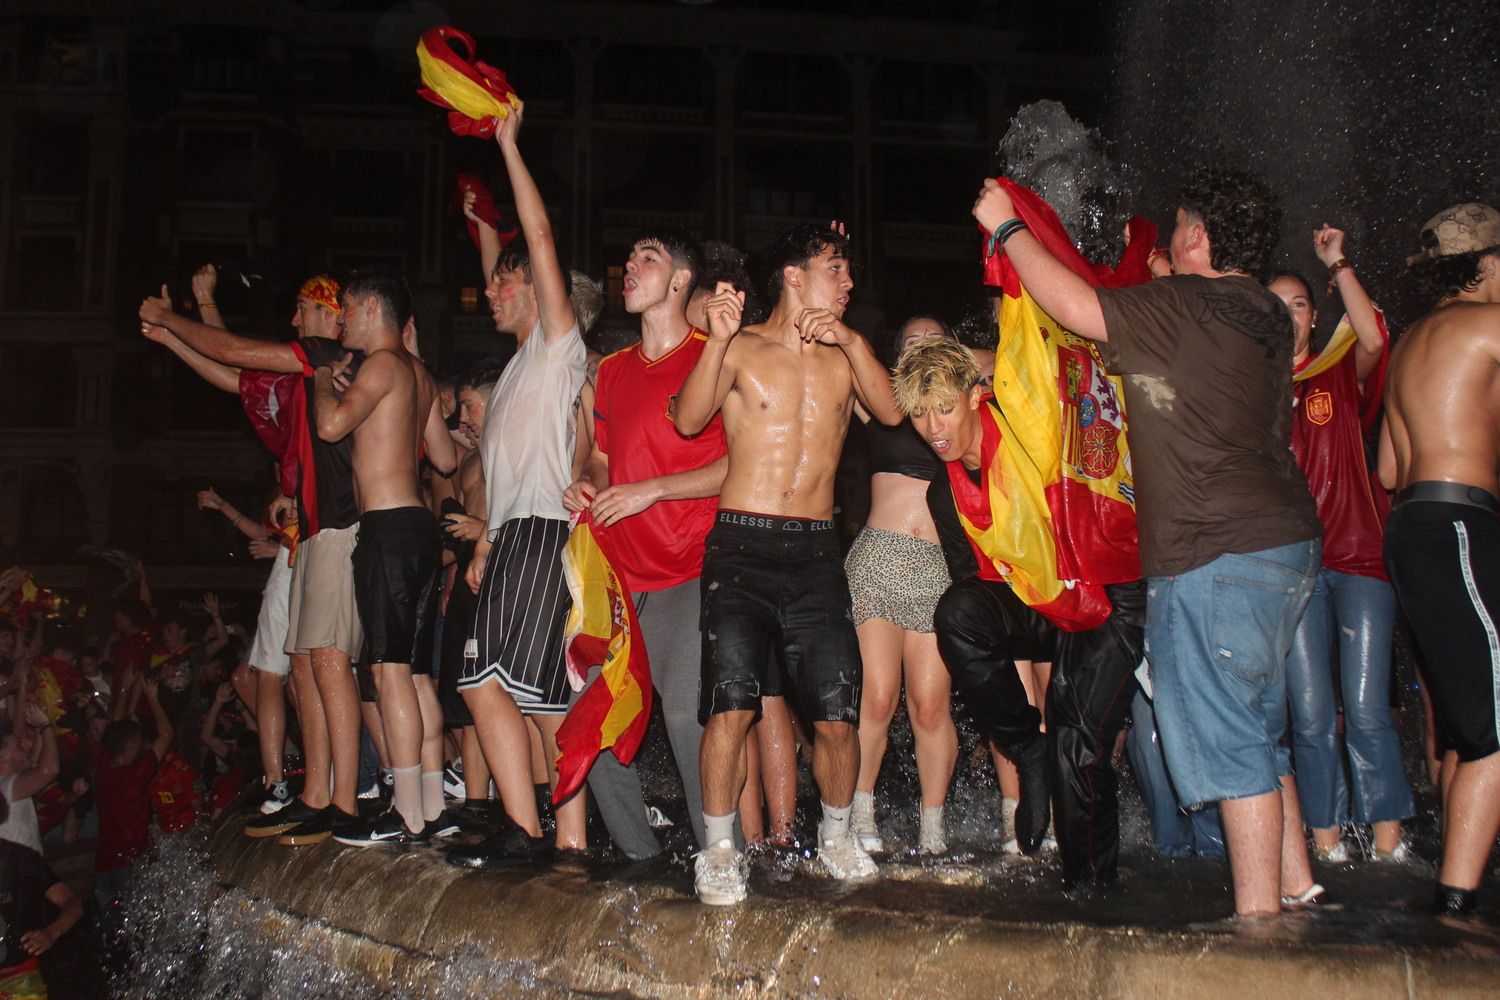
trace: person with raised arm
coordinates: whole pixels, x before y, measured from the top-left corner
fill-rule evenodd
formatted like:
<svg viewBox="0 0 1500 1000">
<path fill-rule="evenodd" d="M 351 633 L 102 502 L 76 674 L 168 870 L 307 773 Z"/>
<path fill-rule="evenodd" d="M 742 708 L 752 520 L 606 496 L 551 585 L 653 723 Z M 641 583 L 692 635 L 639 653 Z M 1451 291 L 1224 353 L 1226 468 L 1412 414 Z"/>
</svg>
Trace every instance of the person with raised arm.
<svg viewBox="0 0 1500 1000">
<path fill-rule="evenodd" d="M 573 479 L 575 440 L 574 405 L 584 380 L 586 352 L 544 202 L 517 144 L 524 110 L 518 106 L 500 125 L 495 135 L 512 189 L 522 240 L 499 251 L 485 289 L 496 331 L 515 336 L 517 352 L 494 386 L 479 443 L 486 491 L 487 522 L 465 575 L 478 600 L 459 689 L 472 714 L 479 740 L 506 812 L 512 823 L 478 844 L 450 849 L 447 861 L 463 867 L 505 866 L 549 857 L 551 849 L 543 839 L 533 788 L 528 725 L 541 735 L 550 780 L 556 784 L 557 734 L 570 700 L 562 639 L 569 601 L 560 559 L 569 533 L 569 515 L 561 496 Z M 581 792 L 556 807 L 556 846 L 569 851 L 586 847 L 586 801 Z M 482 258 L 487 261 L 500 240 L 494 228 L 479 221 Z"/>
</svg>

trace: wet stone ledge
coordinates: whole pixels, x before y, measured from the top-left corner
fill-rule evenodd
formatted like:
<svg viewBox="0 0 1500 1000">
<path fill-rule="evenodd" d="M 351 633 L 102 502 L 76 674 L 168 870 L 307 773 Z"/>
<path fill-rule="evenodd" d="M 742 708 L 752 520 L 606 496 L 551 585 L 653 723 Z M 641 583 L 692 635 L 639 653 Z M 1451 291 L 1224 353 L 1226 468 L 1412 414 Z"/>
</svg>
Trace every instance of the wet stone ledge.
<svg viewBox="0 0 1500 1000">
<path fill-rule="evenodd" d="M 315 995 L 467 998 L 484 996 L 797 997 L 1112 997 L 1160 1000 L 1296 995 L 1336 998 L 1493 997 L 1500 993 L 1500 937 L 1485 927 L 1446 929 L 1426 916 L 1300 915 L 1256 927 L 1220 919 L 1174 927 L 1148 927 L 1019 915 L 997 916 L 992 889 L 969 886 L 982 864 L 950 872 L 897 862 L 883 881 L 849 889 L 800 871 L 756 871 L 749 902 L 730 908 L 703 907 L 692 898 L 688 863 L 678 858 L 625 866 L 566 862 L 547 868 L 483 874 L 451 868 L 433 848 L 398 852 L 325 845 L 296 849 L 244 838 L 237 823 L 226 823 L 211 836 L 213 934 L 255 937 L 270 960 L 312 962 L 330 980 L 319 990 L 313 965 L 295 975 Z"/>
</svg>

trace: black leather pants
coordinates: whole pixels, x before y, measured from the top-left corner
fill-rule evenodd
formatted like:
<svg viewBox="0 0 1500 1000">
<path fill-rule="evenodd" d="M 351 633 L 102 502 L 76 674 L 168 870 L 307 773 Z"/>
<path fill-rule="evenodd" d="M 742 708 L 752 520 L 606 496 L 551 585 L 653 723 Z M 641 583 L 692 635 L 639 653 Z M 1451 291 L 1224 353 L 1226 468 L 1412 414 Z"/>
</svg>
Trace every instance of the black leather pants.
<svg viewBox="0 0 1500 1000">
<path fill-rule="evenodd" d="M 1037 737 L 1042 715 L 1027 703 L 1014 659 L 1052 660 L 1053 671 L 1047 695 L 1047 763 L 1055 826 L 1066 882 L 1115 879 L 1119 841 L 1117 783 L 1110 756 L 1136 687 L 1133 673 L 1141 659 L 1145 618 L 1145 585 L 1139 581 L 1106 588 L 1114 607 L 1111 617 L 1095 629 L 1076 633 L 1064 632 L 1021 601 L 1007 585 L 971 578 L 955 583 L 939 601 L 934 619 L 939 648 L 966 706 L 1007 755 Z"/>
</svg>

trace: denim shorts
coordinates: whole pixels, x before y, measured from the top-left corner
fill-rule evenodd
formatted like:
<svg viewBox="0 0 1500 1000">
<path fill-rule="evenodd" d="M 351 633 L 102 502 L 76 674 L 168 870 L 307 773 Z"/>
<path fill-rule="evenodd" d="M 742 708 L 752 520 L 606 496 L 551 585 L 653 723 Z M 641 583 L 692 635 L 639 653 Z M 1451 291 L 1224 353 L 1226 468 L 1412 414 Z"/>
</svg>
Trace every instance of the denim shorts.
<svg viewBox="0 0 1500 1000">
<path fill-rule="evenodd" d="M 701 581 L 703 649 L 699 720 L 727 711 L 759 711 L 761 696 L 776 693 L 790 695 L 804 721 L 857 723 L 862 673 L 858 642 L 851 616 L 851 601 L 838 540 L 830 522 L 810 522 L 721 511 L 719 521 L 707 536 Z M 777 662 L 782 670 L 778 681 L 773 666 Z"/>
<path fill-rule="evenodd" d="M 1148 578 L 1146 645 L 1159 729 L 1168 771 L 1182 805 L 1191 808 L 1215 801 L 1260 795 L 1279 789 L 1279 775 L 1290 774 L 1290 753 L 1282 744 L 1287 722 L 1285 664 L 1292 637 L 1312 591 L 1320 561 L 1320 538 L 1251 553 L 1228 553 L 1186 573 Z"/>
</svg>

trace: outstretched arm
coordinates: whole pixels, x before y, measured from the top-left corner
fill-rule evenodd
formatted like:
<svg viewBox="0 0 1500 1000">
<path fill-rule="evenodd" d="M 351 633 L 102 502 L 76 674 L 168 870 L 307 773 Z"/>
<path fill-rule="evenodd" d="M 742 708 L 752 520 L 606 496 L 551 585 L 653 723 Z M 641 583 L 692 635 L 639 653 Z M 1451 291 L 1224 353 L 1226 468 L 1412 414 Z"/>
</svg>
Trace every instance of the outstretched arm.
<svg viewBox="0 0 1500 1000">
<path fill-rule="evenodd" d="M 731 343 L 739 331 L 742 319 L 744 293 L 735 290 L 729 282 L 719 281 L 714 294 L 705 305 L 710 334 L 703 351 L 679 391 L 673 422 L 679 433 L 690 436 L 700 433 L 722 406 L 734 381 L 736 367 L 728 355 Z"/>
<path fill-rule="evenodd" d="M 1387 347 L 1387 342 L 1380 325 L 1374 305 L 1343 253 L 1344 232 L 1325 224 L 1314 233 L 1314 247 L 1319 260 L 1327 267 L 1331 268 L 1342 259 L 1346 263 L 1334 274 L 1333 279 L 1357 339 L 1355 361 L 1357 377 L 1361 384 L 1374 371 Z"/>
<path fill-rule="evenodd" d="M 146 323 L 167 328 L 193 350 L 223 364 L 238 368 L 285 373 L 301 373 L 301 361 L 289 345 L 262 341 L 238 336 L 176 314 L 172 309 L 165 285 L 160 297 L 147 297 L 140 306 L 139 318 Z"/>
<path fill-rule="evenodd" d="M 1022 230 L 1007 238 L 1002 249 L 1009 257 L 1027 291 L 1038 305 L 1057 322 L 1082 337 L 1101 342 L 1108 339 L 1102 311 L 1095 290 L 1077 274 L 1053 257 L 1029 231 Z M 971 212 L 986 232 L 993 233 L 1002 225 L 1017 218 L 1011 198 L 993 178 L 987 178 Z"/>
<path fill-rule="evenodd" d="M 552 228 L 543 199 L 519 151 L 517 140 L 522 122 L 522 108 L 518 107 L 499 125 L 496 136 L 506 167 L 516 205 L 518 219 L 528 251 L 532 283 L 535 290 L 545 341 L 551 343 L 566 335 L 576 322 L 563 271 L 558 259 Z"/>
<path fill-rule="evenodd" d="M 59 769 L 59 754 L 56 737 L 52 722 L 35 703 L 26 705 L 26 722 L 37 730 L 39 737 L 40 753 L 35 766 L 18 774 L 12 786 L 11 793 L 12 801 L 30 797 L 39 792 L 55 779 Z"/>
<path fill-rule="evenodd" d="M 334 366 L 320 366 L 315 373 L 315 388 L 317 431 L 322 440 L 330 442 L 341 440 L 367 419 L 379 401 L 390 389 L 394 358 L 384 351 L 368 355 L 347 390 L 340 396 L 334 392 L 334 379 L 345 372 L 353 356 L 347 354 Z"/>
<path fill-rule="evenodd" d="M 183 361 L 197 374 L 215 388 L 238 395 L 240 369 L 220 363 L 192 349 L 166 327 L 155 325 L 142 321 L 142 333 L 146 338 L 163 345 Z"/>
</svg>

